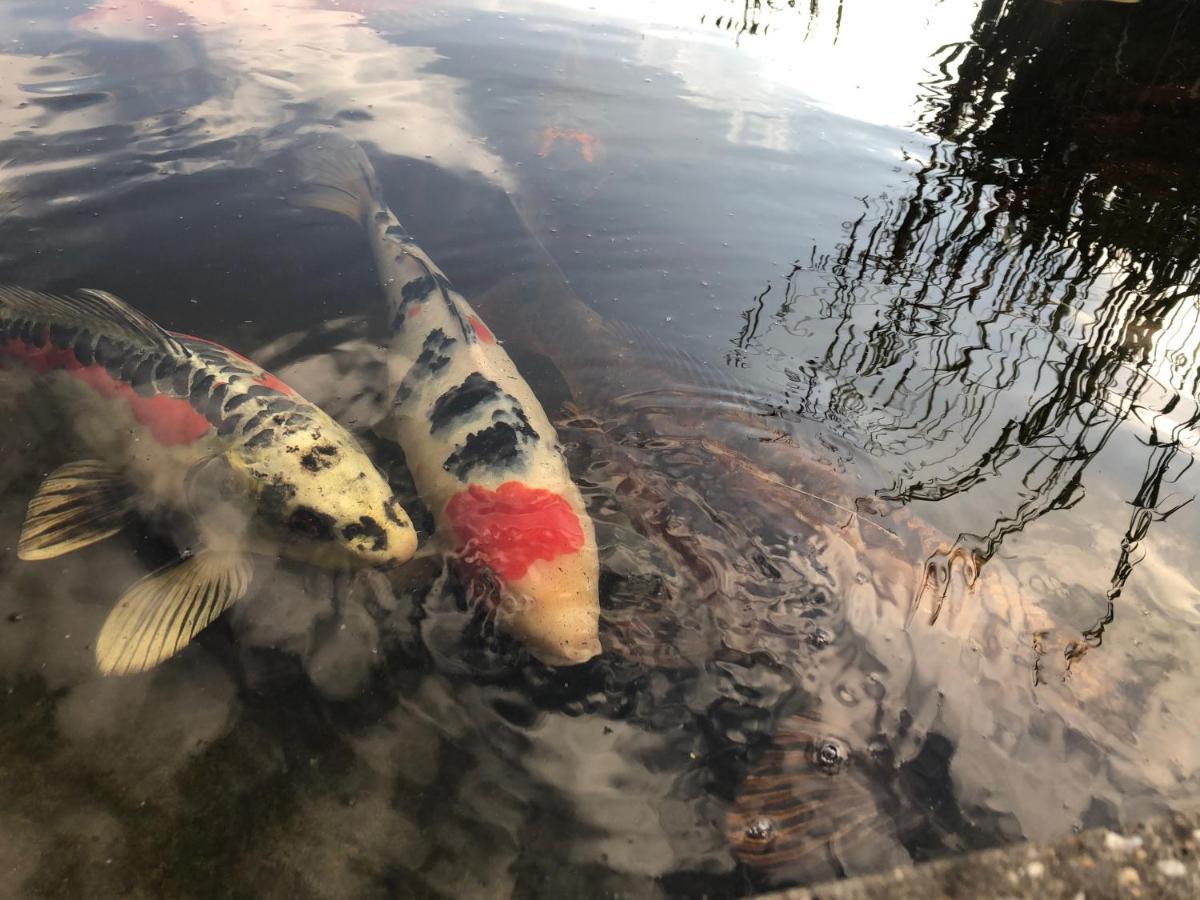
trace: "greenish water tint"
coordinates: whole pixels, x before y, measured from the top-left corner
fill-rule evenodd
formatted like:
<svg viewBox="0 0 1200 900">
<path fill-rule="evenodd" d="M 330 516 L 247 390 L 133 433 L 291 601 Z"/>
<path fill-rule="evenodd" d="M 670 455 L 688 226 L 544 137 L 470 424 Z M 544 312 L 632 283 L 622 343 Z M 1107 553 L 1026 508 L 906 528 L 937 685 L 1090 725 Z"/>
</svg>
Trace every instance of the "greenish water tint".
<svg viewBox="0 0 1200 900">
<path fill-rule="evenodd" d="M 52 562 L 20 563 L 14 553 L 25 505 L 42 475 L 78 454 L 58 438 L 55 411 L 4 396 L 0 453 L 0 893 L 17 896 L 329 897 L 727 896 L 1196 807 L 1200 792 L 1195 696 L 1200 593 L 1194 581 L 1198 355 L 1196 126 L 1200 14 L 1186 1 L 611 3 L 216 2 L 113 0 L 97 5 L 6 4 L 0 25 L 0 281 L 52 290 L 91 286 L 115 292 L 169 328 L 217 340 L 273 369 L 363 437 L 379 406 L 378 291 L 369 251 L 352 224 L 288 205 L 290 147 L 311 126 L 337 127 L 366 146 L 395 212 L 502 339 L 555 422 L 602 543 L 602 657 L 576 669 L 546 669 L 466 609 L 458 586 L 435 560 L 351 579 L 264 560 L 249 597 L 178 658 L 141 677 L 101 679 L 91 649 L 113 597 L 174 550 L 140 530 Z M 402 493 L 408 477 L 394 447 L 368 443 Z"/>
</svg>

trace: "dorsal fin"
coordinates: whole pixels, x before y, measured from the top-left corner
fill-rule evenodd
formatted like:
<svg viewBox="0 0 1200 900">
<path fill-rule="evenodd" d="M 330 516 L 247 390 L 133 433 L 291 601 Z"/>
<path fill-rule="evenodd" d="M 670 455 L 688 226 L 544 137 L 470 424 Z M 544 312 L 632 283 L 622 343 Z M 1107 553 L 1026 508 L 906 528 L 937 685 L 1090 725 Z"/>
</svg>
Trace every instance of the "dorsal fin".
<svg viewBox="0 0 1200 900">
<path fill-rule="evenodd" d="M 51 294 L 15 286 L 0 285 L 0 311 L 19 318 L 27 317 L 37 322 L 77 325 L 111 337 L 119 337 L 146 347 L 180 357 L 189 357 L 189 352 L 178 339 L 116 296 L 100 290 L 84 289 L 65 295 Z"/>
</svg>

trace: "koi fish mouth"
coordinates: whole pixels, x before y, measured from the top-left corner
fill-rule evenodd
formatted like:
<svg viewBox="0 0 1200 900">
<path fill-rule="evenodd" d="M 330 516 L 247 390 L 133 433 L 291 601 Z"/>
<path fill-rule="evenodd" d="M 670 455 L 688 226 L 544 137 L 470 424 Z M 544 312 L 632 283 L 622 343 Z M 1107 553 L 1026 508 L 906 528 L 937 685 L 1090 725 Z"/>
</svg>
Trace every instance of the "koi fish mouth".
<svg viewBox="0 0 1200 900">
<path fill-rule="evenodd" d="M 529 647 L 532 655 L 547 666 L 557 667 L 567 667 L 581 665 L 588 662 L 601 654 L 603 649 L 598 638 L 594 638 L 592 641 L 568 648 L 563 653 L 544 648 Z"/>
<path fill-rule="evenodd" d="M 502 604 L 497 616 L 502 627 L 522 640 L 534 657 L 544 664 L 557 667 L 578 665 L 587 662 L 603 652 L 598 632 L 598 616 L 590 606 L 548 606 L 526 599 L 514 604 Z"/>
<path fill-rule="evenodd" d="M 552 595 L 539 597 L 506 583 L 491 569 L 476 562 L 470 562 L 459 557 L 456 562 L 465 583 L 468 604 L 481 610 L 505 631 L 521 640 L 536 659 L 548 666 L 563 667 L 585 663 L 604 652 L 598 634 L 598 611 L 589 603 L 571 602 L 570 598 Z"/>
</svg>

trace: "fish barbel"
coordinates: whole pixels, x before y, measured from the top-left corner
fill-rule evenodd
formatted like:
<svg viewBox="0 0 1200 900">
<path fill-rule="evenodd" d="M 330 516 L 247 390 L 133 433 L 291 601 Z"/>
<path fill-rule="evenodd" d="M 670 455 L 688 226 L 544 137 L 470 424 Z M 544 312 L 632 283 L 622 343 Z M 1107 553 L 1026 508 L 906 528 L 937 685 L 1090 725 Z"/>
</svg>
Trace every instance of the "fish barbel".
<svg viewBox="0 0 1200 900">
<path fill-rule="evenodd" d="M 54 403 L 89 458 L 65 464 L 49 474 L 30 502 L 17 552 L 25 560 L 52 559 L 120 532 L 135 515 L 175 518 L 181 547 L 195 545 L 199 550 L 146 576 L 127 590 L 103 625 L 96 647 L 97 664 L 105 674 L 145 671 L 175 653 L 248 591 L 254 571 L 248 554 L 280 556 L 336 569 L 397 564 L 412 557 L 417 543 L 413 526 L 385 480 L 352 436 L 315 405 L 247 359 L 215 343 L 166 331 L 113 295 L 91 289 L 58 296 L 16 287 L 0 287 L 0 364 L 29 379 L 30 388 Z"/>
<path fill-rule="evenodd" d="M 582 663 L 599 653 L 598 556 L 592 523 L 561 453 L 555 431 L 535 395 L 488 327 L 401 225 L 386 204 L 370 162 L 356 143 L 338 134 L 322 134 L 301 152 L 301 189 L 294 202 L 344 214 L 366 228 L 386 297 L 389 328 L 389 410 L 375 430 L 402 447 L 419 493 L 436 518 L 439 534 L 465 574 L 469 594 L 487 604 L 500 626 L 521 638 L 536 657 L 550 665 Z"/>
</svg>

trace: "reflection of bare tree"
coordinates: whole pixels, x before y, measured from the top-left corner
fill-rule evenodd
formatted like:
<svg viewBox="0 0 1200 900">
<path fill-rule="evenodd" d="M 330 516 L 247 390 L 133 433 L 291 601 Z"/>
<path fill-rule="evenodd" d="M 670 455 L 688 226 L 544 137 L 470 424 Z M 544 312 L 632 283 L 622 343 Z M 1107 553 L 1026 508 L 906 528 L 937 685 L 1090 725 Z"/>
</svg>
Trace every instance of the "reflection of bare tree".
<svg viewBox="0 0 1200 900">
<path fill-rule="evenodd" d="M 799 15 L 805 18 L 807 36 L 822 13 L 821 0 L 726 0 L 721 9 L 714 17 L 706 13 L 700 17 L 701 24 L 710 21 L 715 27 L 733 33 L 739 39 L 744 35 L 768 34 L 774 17 L 782 15 Z M 841 26 L 844 0 L 835 0 L 833 31 L 835 42 Z"/>
<path fill-rule="evenodd" d="M 1134 511 L 1122 540 L 1120 552 L 1106 596 L 1106 609 L 1094 625 L 1082 632 L 1082 639 L 1067 645 L 1066 652 L 1068 666 L 1086 653 L 1088 649 L 1101 645 L 1105 629 L 1114 619 L 1116 601 L 1120 596 L 1135 564 L 1142 558 L 1141 546 L 1153 521 L 1163 519 L 1192 500 L 1161 496 L 1165 485 L 1178 478 L 1182 471 L 1171 474 L 1172 464 L 1181 451 L 1180 442 L 1174 441 L 1155 447 L 1149 456 L 1147 468 L 1137 495 L 1132 502 Z M 1193 461 L 1188 455 L 1180 468 L 1185 472 Z"/>
<path fill-rule="evenodd" d="M 994 556 L 1004 539 L 1050 511 L 1069 508 L 1083 497 L 1085 471 L 1117 434 L 1130 426 L 1139 429 L 1147 460 L 1100 621 L 1067 649 L 1071 659 L 1098 645 L 1151 524 L 1182 505 L 1166 488 L 1187 467 L 1200 419 L 1195 397 L 1200 334 L 1196 280 L 1200 272 L 1200 189 L 1185 157 L 1197 143 L 1200 99 L 1200 18 L 1185 1 L 1120 8 L 1104 4 L 1010 4 L 987 0 L 980 9 L 972 41 L 942 49 L 939 77 L 930 83 L 924 124 L 938 138 L 904 199 L 869 200 L 828 267 L 829 289 L 809 326 L 825 332 L 824 353 L 807 372 L 787 373 L 802 394 L 802 411 L 851 427 L 869 452 L 905 460 L 895 482 L 880 494 L 891 501 L 944 501 L 998 480 L 1017 487 L 1013 499 L 980 534 L 966 533 L 930 562 L 930 575 L 944 586 L 949 564 L 963 558 L 970 572 Z M 735 341 L 739 355 L 759 339 L 757 322 L 769 320 L 760 295 L 747 309 L 747 326 Z M 797 291 L 808 265 L 798 265 L 784 290 L 785 303 Z"/>
</svg>

